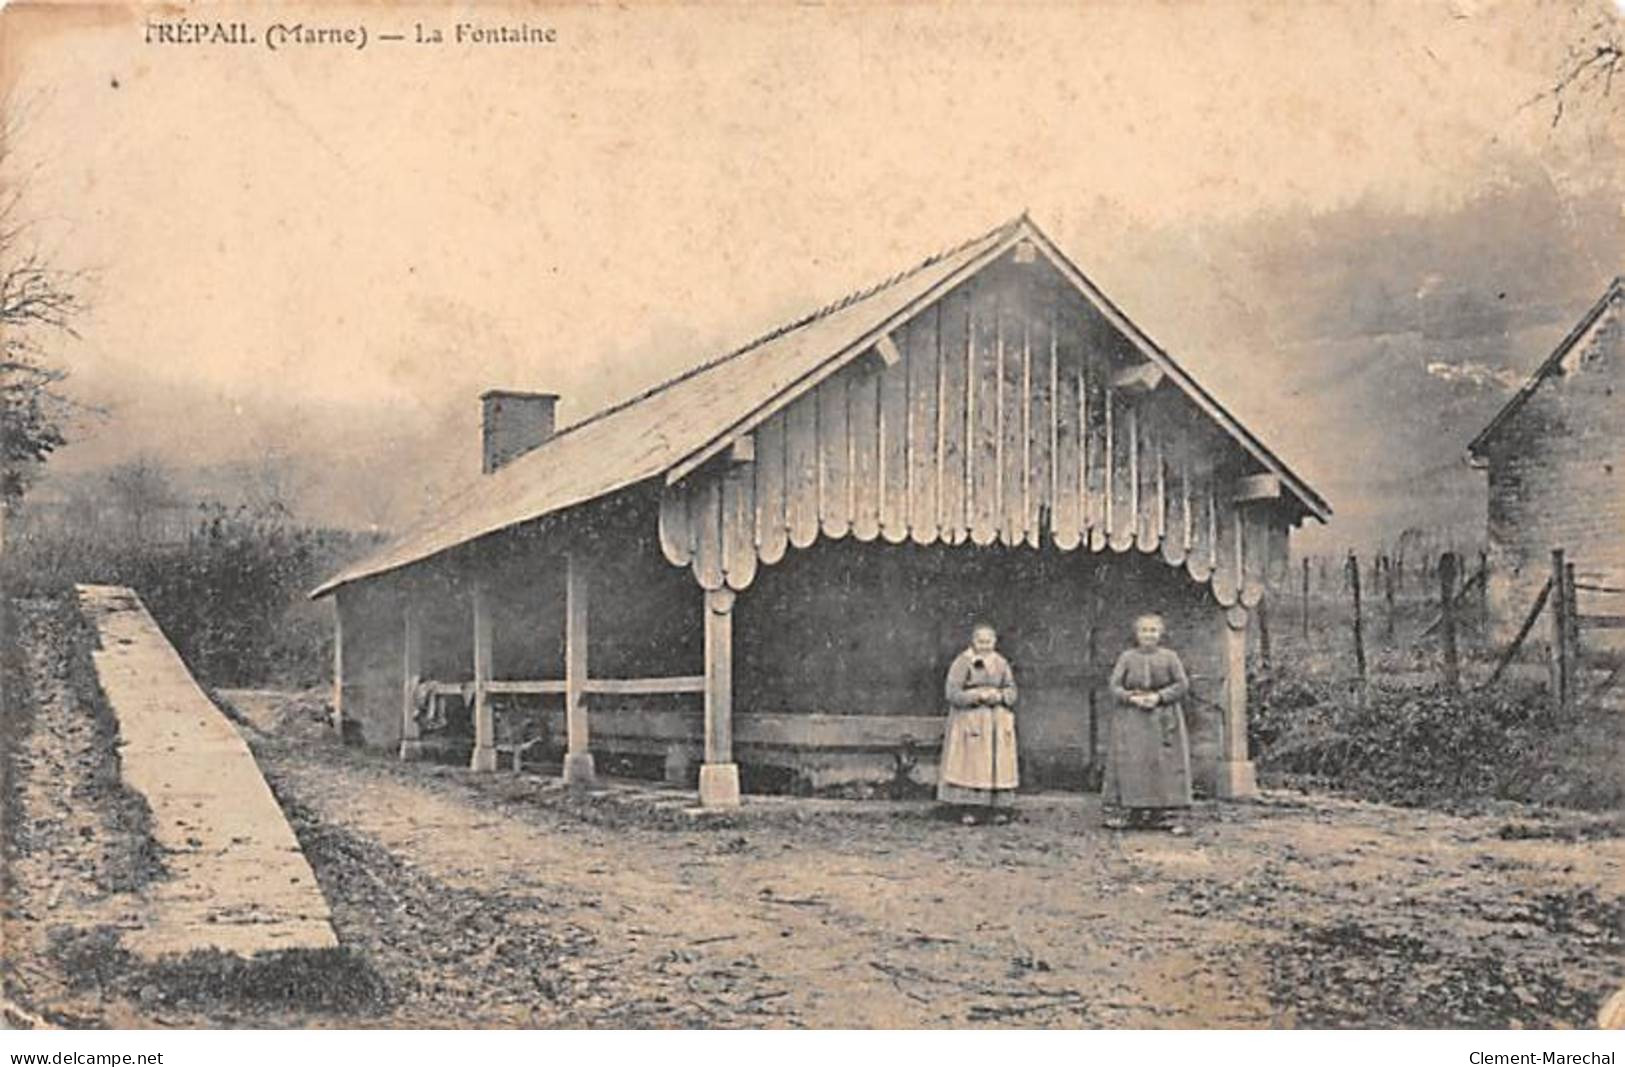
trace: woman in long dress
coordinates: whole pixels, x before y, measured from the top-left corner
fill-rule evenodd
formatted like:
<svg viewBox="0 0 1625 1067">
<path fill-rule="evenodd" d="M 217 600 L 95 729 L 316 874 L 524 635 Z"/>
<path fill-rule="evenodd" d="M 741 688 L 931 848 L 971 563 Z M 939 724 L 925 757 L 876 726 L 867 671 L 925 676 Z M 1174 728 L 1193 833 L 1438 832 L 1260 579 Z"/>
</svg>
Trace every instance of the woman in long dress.
<svg viewBox="0 0 1625 1067">
<path fill-rule="evenodd" d="M 988 813 L 1001 822 L 1008 821 L 1018 783 L 1014 707 L 1018 695 L 1013 672 L 1007 660 L 996 651 L 997 635 L 992 627 L 981 623 L 973 629 L 971 645 L 955 658 L 946 677 L 945 694 L 949 709 L 939 774 L 938 801 L 958 810 L 964 823 L 972 824 Z"/>
<path fill-rule="evenodd" d="M 1156 826 L 1184 833 L 1173 817 L 1192 805 L 1189 745 L 1182 703 L 1189 690 L 1188 678 L 1178 654 L 1161 645 L 1165 627 L 1161 616 L 1149 614 L 1140 616 L 1134 623 L 1135 646 L 1120 654 L 1109 681 L 1114 707 L 1110 733 L 1109 766 L 1103 797 L 1103 805 L 1123 810 L 1130 826 Z"/>
</svg>

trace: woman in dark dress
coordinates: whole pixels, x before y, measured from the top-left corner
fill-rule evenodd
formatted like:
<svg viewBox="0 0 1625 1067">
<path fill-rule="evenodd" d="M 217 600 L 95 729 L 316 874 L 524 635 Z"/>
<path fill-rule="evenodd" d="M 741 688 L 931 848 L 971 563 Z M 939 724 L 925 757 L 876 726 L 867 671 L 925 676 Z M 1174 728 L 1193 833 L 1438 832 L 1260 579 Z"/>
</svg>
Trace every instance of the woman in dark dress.
<svg viewBox="0 0 1625 1067">
<path fill-rule="evenodd" d="M 1190 684 L 1178 654 L 1160 645 L 1165 629 L 1161 616 L 1146 613 L 1134 623 L 1135 646 L 1123 652 L 1116 663 L 1109 682 L 1113 703 L 1109 756 L 1110 765 L 1103 794 L 1103 805 L 1125 811 L 1129 826 L 1158 826 L 1181 834 L 1185 832 L 1173 819 L 1192 805 L 1189 745 L 1182 705 Z"/>
</svg>

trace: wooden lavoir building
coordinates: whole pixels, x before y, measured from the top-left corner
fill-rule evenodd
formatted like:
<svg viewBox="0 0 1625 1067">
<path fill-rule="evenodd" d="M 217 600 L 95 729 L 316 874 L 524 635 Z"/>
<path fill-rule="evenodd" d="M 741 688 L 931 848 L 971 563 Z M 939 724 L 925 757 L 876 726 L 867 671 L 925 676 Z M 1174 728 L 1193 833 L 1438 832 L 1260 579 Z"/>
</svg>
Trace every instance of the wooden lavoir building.
<svg viewBox="0 0 1625 1067">
<path fill-rule="evenodd" d="M 977 618 L 994 623 L 1022 688 L 1018 716 L 1023 781 L 1082 787 L 1105 752 L 1104 680 L 1137 612 L 1160 610 L 1193 676 L 1193 743 L 1197 785 L 1224 796 L 1254 789 L 1246 742 L 1246 640 L 1249 612 L 1285 570 L 1289 529 L 1329 506 L 1120 311 L 1025 216 L 640 395 L 554 433 L 552 395 L 498 392 L 485 395 L 485 475 L 436 508 L 431 519 L 315 590 L 336 600 L 335 715 L 366 744 L 415 752 L 440 734 L 465 737 L 476 769 L 492 769 L 505 746 L 559 762 L 568 781 L 587 782 L 607 760 L 693 784 L 705 805 L 733 805 L 746 789 L 807 788 L 865 779 L 933 781 L 943 722 L 942 676 Z"/>
</svg>

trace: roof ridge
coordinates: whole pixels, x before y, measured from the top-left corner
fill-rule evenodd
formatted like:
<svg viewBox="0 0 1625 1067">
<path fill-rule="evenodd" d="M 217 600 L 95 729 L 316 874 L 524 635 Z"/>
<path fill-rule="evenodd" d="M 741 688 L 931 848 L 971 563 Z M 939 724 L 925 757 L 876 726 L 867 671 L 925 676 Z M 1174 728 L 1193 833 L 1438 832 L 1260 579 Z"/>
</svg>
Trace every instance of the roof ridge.
<svg viewBox="0 0 1625 1067">
<path fill-rule="evenodd" d="M 973 246 L 1016 228 L 1028 218 L 1025 212 L 977 235 L 927 257 L 918 263 L 879 282 L 847 294 L 815 310 L 767 331 L 741 346 L 693 366 L 638 393 L 602 408 L 582 419 L 557 431 L 547 440 L 550 442 L 641 402 L 678 384 L 741 356 L 767 343 L 877 294 Z"/>
<path fill-rule="evenodd" d="M 1625 275 L 1616 275 L 1597 300 L 1592 303 L 1578 321 L 1550 353 L 1542 359 L 1535 369 L 1489 422 L 1467 445 L 1467 454 L 1474 458 L 1504 424 L 1549 378 L 1562 361 L 1604 314 L 1615 298 L 1625 292 Z"/>
</svg>

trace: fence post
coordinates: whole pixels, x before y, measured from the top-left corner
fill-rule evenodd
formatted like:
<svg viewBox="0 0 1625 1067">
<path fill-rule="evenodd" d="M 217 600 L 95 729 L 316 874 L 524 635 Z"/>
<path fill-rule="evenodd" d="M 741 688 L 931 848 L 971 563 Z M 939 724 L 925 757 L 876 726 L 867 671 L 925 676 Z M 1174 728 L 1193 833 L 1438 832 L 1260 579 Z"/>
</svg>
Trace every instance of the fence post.
<svg viewBox="0 0 1625 1067">
<path fill-rule="evenodd" d="M 1550 669 L 1550 701 L 1554 716 L 1561 718 L 1567 706 L 1566 692 L 1568 681 L 1566 670 L 1568 660 L 1566 646 L 1568 642 L 1568 608 L 1565 602 L 1568 592 L 1565 570 L 1564 549 L 1552 549 L 1551 615 L 1549 663 Z"/>
<path fill-rule="evenodd" d="M 1309 635 L 1309 604 L 1310 582 L 1310 562 L 1307 556 L 1302 561 L 1302 584 L 1301 619 L 1302 637 L 1307 642 Z"/>
<path fill-rule="evenodd" d="M 1356 554 L 1351 549 L 1348 556 L 1347 569 L 1351 585 L 1353 606 L 1353 633 L 1354 647 L 1358 677 L 1363 689 L 1367 674 L 1364 642 L 1360 574 L 1360 568 Z"/>
<path fill-rule="evenodd" d="M 1385 556 L 1382 570 L 1384 579 L 1384 591 L 1386 607 L 1386 640 L 1391 645 L 1395 642 L 1396 632 L 1395 580 L 1393 560 Z"/>
<path fill-rule="evenodd" d="M 1565 678 L 1564 707 L 1565 713 L 1572 715 L 1578 710 L 1582 680 L 1580 660 L 1581 656 L 1581 633 L 1578 602 L 1575 584 L 1574 562 L 1570 561 L 1564 565 L 1564 603 L 1567 614 L 1567 629 L 1564 650 L 1565 654 L 1564 673 Z"/>
<path fill-rule="evenodd" d="M 1260 645 L 1260 662 L 1265 675 L 1272 673 L 1273 667 L 1272 645 L 1270 632 L 1268 604 L 1269 598 L 1267 594 L 1258 601 L 1256 612 L 1259 627 Z"/>
<path fill-rule="evenodd" d="M 1444 676 L 1446 685 L 1451 692 L 1460 692 L 1460 668 L 1457 638 L 1457 618 L 1455 601 L 1458 558 L 1454 552 L 1448 551 L 1440 557 L 1439 565 L 1441 620 L 1442 626 L 1441 633 L 1444 658 Z"/>
</svg>

